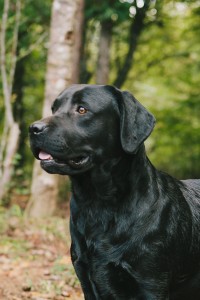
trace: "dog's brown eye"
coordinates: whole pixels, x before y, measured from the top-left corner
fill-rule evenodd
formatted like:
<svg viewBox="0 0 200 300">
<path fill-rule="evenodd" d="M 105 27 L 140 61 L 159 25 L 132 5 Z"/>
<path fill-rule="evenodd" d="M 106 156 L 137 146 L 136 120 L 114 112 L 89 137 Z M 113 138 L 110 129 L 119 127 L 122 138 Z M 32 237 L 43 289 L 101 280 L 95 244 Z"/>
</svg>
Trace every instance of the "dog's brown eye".
<svg viewBox="0 0 200 300">
<path fill-rule="evenodd" d="M 79 106 L 78 109 L 79 114 L 83 114 L 87 113 L 87 109 L 81 106 Z"/>
</svg>

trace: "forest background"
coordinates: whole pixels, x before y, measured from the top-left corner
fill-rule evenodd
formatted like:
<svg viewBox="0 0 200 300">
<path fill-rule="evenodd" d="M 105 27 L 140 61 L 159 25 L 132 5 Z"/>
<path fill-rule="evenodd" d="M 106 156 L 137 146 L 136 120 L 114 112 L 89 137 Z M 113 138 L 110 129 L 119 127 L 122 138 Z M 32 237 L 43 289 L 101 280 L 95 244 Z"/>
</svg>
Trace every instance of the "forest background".
<svg viewBox="0 0 200 300">
<path fill-rule="evenodd" d="M 89 0 L 0 0 L 0 63 L 1 67 L 0 86 L 0 259 L 1 266 L 0 275 L 0 298 L 8 300 L 19 299 L 83 299 L 77 280 L 70 262 L 69 253 L 70 241 L 67 222 L 70 193 L 70 184 L 68 178 L 44 173 L 31 153 L 28 137 L 28 128 L 31 123 L 51 113 L 51 104 L 57 95 L 66 87 L 74 83 L 110 84 L 124 90 L 128 90 L 145 106 L 154 114 L 157 120 L 156 126 L 146 145 L 148 156 L 156 167 L 178 178 L 200 178 L 200 0 L 103 0 L 99 1 Z"/>
<path fill-rule="evenodd" d="M 113 84 L 119 88 L 128 90 L 157 117 L 157 125 L 146 145 L 150 159 L 156 167 L 169 173 L 178 178 L 200 178 L 200 172 L 200 56 L 200 1 L 138 0 L 104 0 L 96 2 L 92 0 L 81 1 L 50 1 L 28 0 L 4 1 L 0 0 L 1 24 L 1 73 L 0 98 L 0 165 L 1 189 L 2 193 L 0 205 L 9 206 L 13 199 L 19 197 L 24 197 L 23 209 L 25 208 L 31 196 L 31 181 L 34 177 L 33 166 L 34 159 L 29 148 L 28 133 L 28 126 L 34 121 L 41 118 L 44 109 L 45 87 L 48 83 L 48 66 L 61 60 L 62 67 L 66 69 L 61 76 L 66 86 L 75 83 L 84 83 Z M 77 10 L 71 17 L 71 25 L 68 17 L 60 19 L 63 23 L 55 30 L 58 38 L 65 34 L 68 45 L 72 45 L 78 42 L 76 49 L 77 55 L 76 60 L 70 61 L 58 55 L 55 42 L 51 49 L 50 32 L 54 30 L 59 21 L 59 17 L 57 11 L 57 22 L 51 22 L 51 18 L 59 5 L 64 9 L 64 4 Z M 59 192 L 55 196 L 57 202 L 59 197 L 66 200 L 68 193 L 59 184 Z M 59 93 L 62 89 L 54 80 L 48 93 Z M 64 33 L 60 31 L 66 22 L 69 26 Z M 48 60 L 50 47 L 53 58 L 53 63 Z M 13 149 L 7 149 L 12 140 L 15 144 Z M 47 214 L 55 214 L 55 205 Z M 43 191 L 44 197 L 49 199 L 48 191 Z M 39 207 L 33 215 L 40 216 Z M 10 172 L 4 181 L 4 176 L 9 168 Z M 77 32 L 73 32 L 73 26 L 77 27 Z M 65 56 L 71 56 L 66 51 Z M 49 97 L 49 102 L 54 101 Z M 31 208 L 27 214 L 31 214 Z M 40 196 L 38 192 L 36 199 Z"/>
</svg>

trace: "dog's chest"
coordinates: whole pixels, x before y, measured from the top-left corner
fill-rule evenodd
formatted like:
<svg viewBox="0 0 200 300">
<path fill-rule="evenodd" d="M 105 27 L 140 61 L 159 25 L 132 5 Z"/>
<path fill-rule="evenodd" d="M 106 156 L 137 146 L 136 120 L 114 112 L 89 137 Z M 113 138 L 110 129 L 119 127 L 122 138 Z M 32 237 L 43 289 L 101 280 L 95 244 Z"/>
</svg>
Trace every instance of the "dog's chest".
<svg viewBox="0 0 200 300">
<path fill-rule="evenodd" d="M 133 239 L 123 222 L 120 218 L 117 221 L 115 214 L 108 214 L 105 221 L 101 214 L 97 214 L 91 216 L 89 212 L 80 211 L 74 215 L 72 213 L 73 224 L 76 228 L 77 237 L 75 246 L 76 256 L 75 262 L 76 261 L 81 265 L 85 266 L 87 270 L 87 275 L 89 275 L 91 282 L 94 282 L 99 291 L 108 296 L 104 299 L 113 299 L 110 294 L 111 286 L 114 290 L 118 290 L 122 296 L 115 299 L 133 299 L 133 292 L 132 287 L 136 287 L 135 296 L 140 293 L 137 280 L 131 273 L 134 269 L 141 254 L 140 247 L 138 248 L 139 243 L 134 242 L 130 244 L 130 240 Z M 109 281 L 109 286 L 106 291 L 106 285 Z M 72 236 L 72 241 L 76 239 Z M 128 224 L 128 220 L 124 223 Z"/>
<path fill-rule="evenodd" d="M 82 253 L 85 258 L 87 258 L 91 265 L 92 260 L 96 261 L 97 258 L 102 264 L 103 262 L 106 264 L 112 262 L 114 263 L 123 260 L 127 253 L 131 249 L 132 254 L 132 258 L 137 257 L 140 252 L 138 240 L 134 242 L 134 237 L 139 235 L 134 234 L 134 227 L 131 218 L 123 217 L 112 211 L 105 210 L 100 212 L 97 210 L 87 208 L 87 210 L 77 210 L 71 212 L 71 216 L 73 224 L 76 228 L 79 237 L 79 241 L 81 244 Z"/>
</svg>

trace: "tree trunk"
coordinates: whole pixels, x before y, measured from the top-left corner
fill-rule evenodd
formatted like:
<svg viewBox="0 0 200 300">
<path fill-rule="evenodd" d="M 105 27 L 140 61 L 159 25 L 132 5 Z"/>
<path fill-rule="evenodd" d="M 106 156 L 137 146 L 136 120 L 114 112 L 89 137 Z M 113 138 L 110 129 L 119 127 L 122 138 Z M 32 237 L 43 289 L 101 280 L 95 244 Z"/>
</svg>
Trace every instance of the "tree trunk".
<svg viewBox="0 0 200 300">
<path fill-rule="evenodd" d="M 5 0 L 4 3 L 3 13 L 0 31 L 0 61 L 2 80 L 3 94 L 4 98 L 5 112 L 5 117 L 4 124 L 3 133 L 0 144 L 0 200 L 2 200 L 6 195 L 13 173 L 14 166 L 13 161 L 18 148 L 19 138 L 20 134 L 19 125 L 15 122 L 13 114 L 12 100 L 13 82 L 16 66 L 17 56 L 18 34 L 20 21 L 21 7 L 21 0 L 16 0 L 15 15 L 15 20 L 12 34 L 12 38 L 11 49 L 7 49 L 6 37 L 10 4 L 10 0 Z M 8 65 L 7 55 L 10 55 L 10 62 Z"/>
<path fill-rule="evenodd" d="M 80 49 L 81 43 L 81 33 L 83 17 L 83 12 L 84 0 L 54 0 L 52 8 L 52 16 L 50 28 L 50 38 L 47 65 L 45 96 L 43 111 L 43 118 L 51 114 L 51 106 L 52 102 L 61 91 L 71 84 L 78 82 Z M 51 175 L 45 172 L 41 169 L 38 161 L 35 161 L 31 190 L 31 196 L 26 211 L 26 215 L 28 216 L 40 218 L 46 216 L 50 216 L 54 214 L 56 210 L 59 197 L 59 191 L 60 183 L 64 181 L 66 185 L 66 178 L 58 175 Z"/>
<path fill-rule="evenodd" d="M 96 83 L 99 84 L 107 84 L 109 79 L 110 56 L 110 50 L 112 35 L 112 22 L 110 21 L 102 21 L 101 26 L 100 36 L 99 43 L 99 49 L 97 65 L 96 79 Z"/>
<path fill-rule="evenodd" d="M 5 138 L 4 144 L 6 145 L 5 150 L 4 148 L 5 152 L 4 156 L 2 153 L 3 158 L 3 162 L 1 167 L 2 171 L 0 183 L 0 199 L 3 199 L 6 194 L 9 187 L 9 186 L 13 171 L 13 163 L 14 157 L 17 151 L 18 147 L 20 133 L 19 126 L 15 121 L 9 128 L 7 133 L 4 138 Z"/>
</svg>

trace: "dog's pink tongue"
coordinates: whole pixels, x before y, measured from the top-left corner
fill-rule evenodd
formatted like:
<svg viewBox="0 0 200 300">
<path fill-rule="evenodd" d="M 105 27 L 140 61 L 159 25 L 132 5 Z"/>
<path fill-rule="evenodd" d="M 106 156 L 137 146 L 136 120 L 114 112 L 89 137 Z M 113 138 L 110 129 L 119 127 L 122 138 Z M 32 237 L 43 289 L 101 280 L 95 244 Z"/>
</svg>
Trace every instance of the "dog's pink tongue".
<svg viewBox="0 0 200 300">
<path fill-rule="evenodd" d="M 43 151 L 40 151 L 39 155 L 39 159 L 43 160 L 47 160 L 52 159 L 52 156 L 49 154 Z"/>
</svg>

